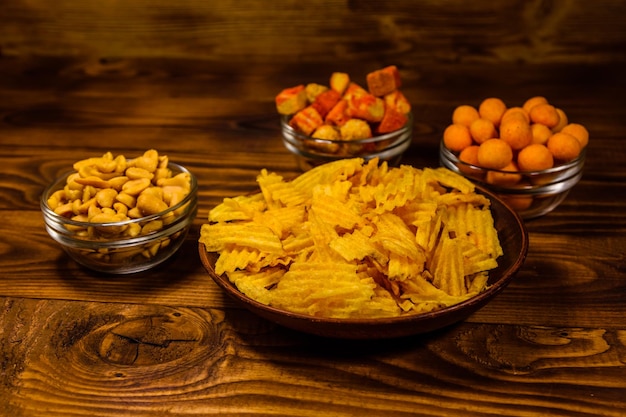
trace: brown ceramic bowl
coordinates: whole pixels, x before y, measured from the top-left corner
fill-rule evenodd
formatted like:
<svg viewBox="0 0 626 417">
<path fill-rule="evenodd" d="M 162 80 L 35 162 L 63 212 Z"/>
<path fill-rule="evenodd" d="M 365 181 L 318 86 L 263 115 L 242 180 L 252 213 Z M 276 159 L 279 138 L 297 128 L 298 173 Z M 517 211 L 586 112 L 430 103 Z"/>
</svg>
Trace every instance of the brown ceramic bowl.
<svg viewBox="0 0 626 417">
<path fill-rule="evenodd" d="M 323 318 L 294 313 L 268 306 L 251 299 L 239 291 L 234 284 L 230 282 L 226 275 L 218 276 L 214 268 L 218 253 L 208 253 L 203 243 L 199 243 L 199 253 L 202 263 L 214 281 L 230 296 L 237 302 L 259 316 L 286 327 L 307 333 L 328 337 L 348 339 L 380 339 L 407 336 L 424 333 L 445 327 L 463 320 L 482 307 L 508 285 L 524 262 L 528 251 L 528 238 L 526 229 L 521 218 L 498 198 L 482 188 L 477 189 L 492 201 L 492 211 L 503 249 L 504 255 L 498 258 L 499 266 L 489 274 L 488 289 L 476 296 L 459 304 L 428 313 L 377 319 L 343 319 Z"/>
</svg>

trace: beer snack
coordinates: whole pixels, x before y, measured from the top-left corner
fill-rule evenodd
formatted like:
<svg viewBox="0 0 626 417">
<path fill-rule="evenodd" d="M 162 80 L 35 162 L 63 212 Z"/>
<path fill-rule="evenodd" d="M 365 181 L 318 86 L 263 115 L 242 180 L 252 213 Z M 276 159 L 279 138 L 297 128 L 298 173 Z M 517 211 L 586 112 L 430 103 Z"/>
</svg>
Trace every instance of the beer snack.
<svg viewBox="0 0 626 417">
<path fill-rule="evenodd" d="M 570 190 L 581 178 L 590 134 L 584 125 L 570 121 L 566 112 L 552 104 L 544 96 L 533 96 L 518 106 L 509 107 L 500 99 L 491 97 L 483 100 L 477 107 L 466 104 L 457 106 L 452 113 L 452 123 L 444 129 L 440 146 L 440 164 L 461 174 L 492 192 L 504 201 L 525 219 L 535 218 L 549 213 L 565 199 Z"/>
<path fill-rule="evenodd" d="M 283 144 L 293 154 L 300 169 L 306 171 L 316 166 L 333 161 L 348 158 L 376 159 L 387 162 L 389 166 L 396 166 L 400 163 L 402 156 L 412 143 L 413 115 L 410 102 L 400 90 L 402 84 L 398 68 L 392 65 L 367 74 L 364 86 L 357 83 L 346 72 L 333 72 L 326 85 L 313 82 L 283 89 L 275 97 L 276 108 L 280 116 L 280 122 Z"/>
<path fill-rule="evenodd" d="M 448 125 L 444 131 L 442 140 L 447 149 L 459 156 L 461 161 L 471 164 L 476 161 L 465 160 L 461 154 L 463 150 L 471 146 L 482 148 L 480 152 L 485 156 L 483 160 L 479 157 L 476 165 L 482 168 L 509 171 L 535 171 L 534 167 L 541 167 L 541 170 L 568 163 L 578 158 L 588 143 L 589 133 L 583 125 L 570 122 L 565 112 L 549 103 L 544 96 L 535 96 L 526 100 L 522 106 L 508 107 L 501 99 L 492 97 L 484 99 L 477 108 L 466 104 L 456 107 L 452 114 L 452 124 Z M 521 164 L 518 155 L 524 155 Z M 532 152 L 524 152 L 530 146 Z M 545 156 L 550 153 L 551 158 Z"/>
<path fill-rule="evenodd" d="M 293 312 L 317 317 L 348 318 L 396 317 L 433 311 L 467 300 L 485 290 L 489 271 L 497 266 L 497 258 L 503 254 L 490 210 L 490 199 L 476 192 L 472 183 L 444 168 L 419 169 L 408 166 L 389 168 L 385 162 L 355 158 L 331 162 L 314 168 L 289 181 L 277 174 L 262 170 L 257 179 L 261 191 L 253 194 L 228 198 L 209 212 L 208 222 L 202 225 L 200 239 L 207 251 L 219 253 L 215 266 L 216 275 L 226 274 L 242 293 L 264 304 Z"/>
<path fill-rule="evenodd" d="M 191 172 L 180 165 L 170 162 L 168 157 L 151 148 L 136 158 L 127 158 L 122 155 L 114 156 L 110 151 L 99 157 L 91 157 L 75 162 L 72 171 L 55 180 L 42 194 L 41 207 L 48 232 L 64 249 L 76 261 L 94 270 L 111 273 L 133 273 L 150 268 L 169 258 L 183 242 L 197 211 L 197 181 Z"/>
<path fill-rule="evenodd" d="M 339 131 L 338 140 L 347 140 L 362 139 L 395 131 L 405 126 L 409 119 L 408 114 L 412 107 L 400 90 L 401 80 L 397 66 L 392 65 L 369 73 L 366 77 L 367 89 L 353 81 L 347 73 L 334 72 L 330 77 L 328 86 L 315 83 L 303 84 L 283 89 L 275 98 L 276 108 L 279 114 L 288 117 L 288 124 L 298 132 L 308 136 L 315 135 L 316 130 L 331 127 Z M 368 124 L 367 137 L 361 134 L 355 135 L 349 130 L 344 134 L 341 128 L 352 119 Z"/>
<path fill-rule="evenodd" d="M 72 164 L 75 172 L 68 176 L 65 186 L 51 194 L 47 200 L 48 207 L 58 215 L 67 217 L 76 222 L 93 223 L 115 223 L 155 215 L 176 205 L 188 195 L 191 189 L 191 180 L 189 174 L 184 172 L 174 175 L 168 166 L 169 160 L 166 155 L 161 155 L 152 148 L 139 157 L 132 159 L 128 159 L 122 155 L 115 157 L 109 151 L 100 157 L 87 158 Z M 113 230 L 122 237 L 151 233 L 176 219 L 177 211 L 172 211 L 162 218 L 154 220 L 142 226 L 137 223 L 118 229 L 91 228 L 87 227 L 76 233 L 92 237 L 104 232 L 109 239 Z"/>
</svg>

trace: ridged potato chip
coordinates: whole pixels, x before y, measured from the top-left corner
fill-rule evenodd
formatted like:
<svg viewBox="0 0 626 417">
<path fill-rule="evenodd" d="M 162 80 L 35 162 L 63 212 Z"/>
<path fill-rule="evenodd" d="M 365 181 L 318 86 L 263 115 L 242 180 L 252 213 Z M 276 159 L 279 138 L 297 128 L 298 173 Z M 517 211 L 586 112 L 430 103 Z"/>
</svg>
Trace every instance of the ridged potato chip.
<svg viewBox="0 0 626 417">
<path fill-rule="evenodd" d="M 502 251 L 491 213 L 489 199 L 476 192 L 472 183 L 444 168 L 422 169 L 406 166 L 391 168 L 384 162 L 354 158 L 321 165 L 290 180 L 263 169 L 257 179 L 261 192 L 252 195 L 228 198 L 209 212 L 208 223 L 202 225 L 200 239 L 208 251 L 219 253 L 215 269 L 218 274 L 226 274 L 242 293 L 265 304 L 293 312 L 319 317 L 348 318 L 391 317 L 408 314 L 417 314 L 450 306 L 472 297 L 487 288 L 488 270 L 495 268 Z"/>
</svg>

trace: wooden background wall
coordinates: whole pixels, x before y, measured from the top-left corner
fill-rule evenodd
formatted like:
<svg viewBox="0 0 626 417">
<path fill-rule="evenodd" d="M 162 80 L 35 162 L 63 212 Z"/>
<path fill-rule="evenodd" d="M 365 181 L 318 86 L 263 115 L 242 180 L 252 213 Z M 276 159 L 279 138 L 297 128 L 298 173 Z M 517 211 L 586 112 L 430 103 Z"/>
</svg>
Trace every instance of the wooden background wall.
<svg viewBox="0 0 626 417">
<path fill-rule="evenodd" d="M 424 61 L 445 64 L 474 63 L 485 65 L 495 62 L 538 63 L 598 63 L 626 59 L 626 2 L 619 0 L 472 0 L 405 0 L 401 1 L 359 0 L 2 0 L 0 10 L 0 53 L 4 56 L 40 55 L 66 57 L 128 58 L 173 58 L 268 65 L 287 65 L 291 62 L 340 63 L 365 54 L 373 60 L 418 64 Z"/>
<path fill-rule="evenodd" d="M 132 136 L 149 135 L 164 149 L 175 133 L 154 129 L 166 126 L 188 126 L 185 136 L 213 131 L 226 139 L 258 134 L 253 129 L 223 129 L 235 123 L 226 116 L 240 113 L 239 125 L 253 123 L 260 114 L 275 122 L 274 97 L 280 88 L 305 82 L 325 82 L 333 71 L 346 71 L 355 79 L 364 80 L 365 73 L 394 63 L 402 70 L 404 92 L 415 105 L 429 104 L 419 109 L 421 123 L 415 126 L 420 136 L 430 132 L 435 144 L 449 117 L 451 107 L 508 91 L 504 99 L 516 104 L 536 93 L 554 98 L 551 80 L 562 80 L 573 89 L 558 92 L 560 103 L 579 118 L 597 106 L 580 107 L 579 95 L 586 95 L 600 101 L 616 94 L 613 88 L 589 92 L 588 81 L 601 76 L 607 86 L 622 82 L 626 53 L 626 0 L 175 0 L 0 0 L 0 103 L 0 114 L 4 114 L 2 142 L 22 143 L 20 126 L 45 129 L 28 137 L 32 147 L 54 141 L 54 125 L 68 127 L 61 135 L 75 133 L 84 147 L 106 146 L 96 130 L 84 135 L 77 127 L 106 126 Z M 220 88 L 228 78 L 229 89 Z M 90 112 L 82 111 L 88 101 Z"/>
</svg>

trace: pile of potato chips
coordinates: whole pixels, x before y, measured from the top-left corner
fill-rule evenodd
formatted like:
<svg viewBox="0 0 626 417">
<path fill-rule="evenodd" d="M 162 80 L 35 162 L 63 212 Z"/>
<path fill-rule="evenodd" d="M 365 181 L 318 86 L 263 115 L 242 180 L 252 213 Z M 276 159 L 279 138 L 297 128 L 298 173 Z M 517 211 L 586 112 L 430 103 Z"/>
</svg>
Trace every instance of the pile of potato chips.
<svg viewBox="0 0 626 417">
<path fill-rule="evenodd" d="M 502 251 L 487 198 L 476 192 L 471 182 L 444 168 L 422 169 L 406 166 L 391 168 L 375 159 L 368 161 L 357 158 L 336 161 L 319 166 L 291 180 L 263 169 L 257 179 L 261 192 L 226 199 L 209 212 L 208 223 L 202 225 L 200 240 L 209 252 L 220 253 L 215 266 L 217 275 L 226 274 L 242 293 L 262 303 L 278 308 L 311 316 L 335 318 L 376 318 L 428 312 L 458 303 L 479 293 L 487 287 L 488 271 L 495 268 Z"/>
</svg>

